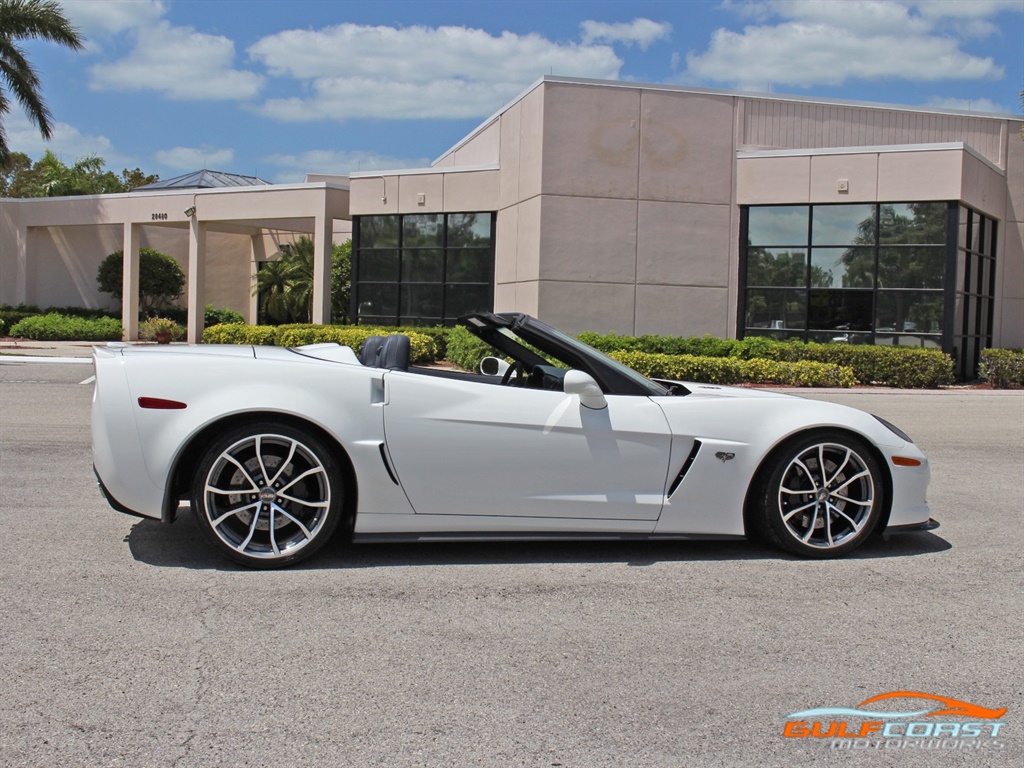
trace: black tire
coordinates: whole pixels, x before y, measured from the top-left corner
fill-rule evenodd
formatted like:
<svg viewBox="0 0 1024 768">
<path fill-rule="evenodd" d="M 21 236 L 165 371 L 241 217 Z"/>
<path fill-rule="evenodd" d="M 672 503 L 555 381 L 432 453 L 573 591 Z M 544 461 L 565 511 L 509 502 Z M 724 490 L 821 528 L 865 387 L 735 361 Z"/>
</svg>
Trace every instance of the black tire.
<svg viewBox="0 0 1024 768">
<path fill-rule="evenodd" d="M 844 432 L 813 432 L 788 442 L 774 453 L 765 469 L 756 492 L 753 522 L 758 533 L 769 542 L 792 553 L 809 558 L 832 558 L 846 554 L 862 544 L 876 526 L 886 504 L 882 469 L 865 442 Z"/>
<path fill-rule="evenodd" d="M 304 430 L 278 421 L 239 426 L 227 432 L 211 445 L 200 460 L 193 481 L 191 503 L 199 526 L 206 538 L 225 556 L 248 567 L 267 569 L 286 567 L 312 555 L 329 542 L 344 516 L 344 476 L 332 451 L 319 438 Z"/>
</svg>

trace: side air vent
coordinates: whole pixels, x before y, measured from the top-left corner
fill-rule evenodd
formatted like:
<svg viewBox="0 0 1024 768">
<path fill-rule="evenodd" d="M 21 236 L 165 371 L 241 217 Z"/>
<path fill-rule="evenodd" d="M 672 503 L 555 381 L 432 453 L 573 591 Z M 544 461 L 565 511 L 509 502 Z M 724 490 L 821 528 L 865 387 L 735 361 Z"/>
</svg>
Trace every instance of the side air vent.
<svg viewBox="0 0 1024 768">
<path fill-rule="evenodd" d="M 389 477 L 395 485 L 400 485 L 388 460 L 384 443 L 379 443 L 379 450 L 382 461 Z"/>
<path fill-rule="evenodd" d="M 690 453 L 668 491 L 668 498 L 671 498 L 681 483 L 694 462 L 702 445 L 701 441 L 695 440 Z"/>
</svg>

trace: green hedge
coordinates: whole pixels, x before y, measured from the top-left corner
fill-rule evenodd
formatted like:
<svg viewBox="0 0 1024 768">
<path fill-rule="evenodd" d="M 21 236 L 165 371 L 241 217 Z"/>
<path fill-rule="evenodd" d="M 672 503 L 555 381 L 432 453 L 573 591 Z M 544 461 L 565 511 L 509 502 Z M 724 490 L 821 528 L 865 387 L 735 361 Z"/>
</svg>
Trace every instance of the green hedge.
<svg viewBox="0 0 1024 768">
<path fill-rule="evenodd" d="M 205 329 L 202 336 L 202 343 L 211 344 L 235 344 L 274 345 L 277 326 L 255 326 L 242 323 L 216 324 Z"/>
<path fill-rule="evenodd" d="M 1011 389 L 1024 388 L 1024 350 L 1018 349 L 994 349 L 983 349 L 980 356 L 979 376 L 982 380 L 999 389 Z"/>
<path fill-rule="evenodd" d="M 494 355 L 494 350 L 463 327 L 459 326 L 447 330 L 447 351 L 445 359 L 464 370 L 475 372 L 479 370 L 480 361 L 485 357 Z"/>
<path fill-rule="evenodd" d="M 202 342 L 209 344 L 250 344 L 292 347 L 310 344 L 334 342 L 351 347 L 358 353 L 367 337 L 377 335 L 385 336 L 399 333 L 395 329 L 369 326 L 343 326 L 300 324 L 289 324 L 277 326 L 253 326 L 232 323 L 212 326 L 204 331 Z M 430 335 L 410 330 L 404 333 L 410 337 L 410 361 L 420 363 L 433 361 L 437 355 L 434 341 Z"/>
<path fill-rule="evenodd" d="M 751 337 L 741 340 L 719 339 L 711 336 L 680 338 L 650 335 L 636 337 L 588 333 L 579 335 L 580 340 L 606 353 L 625 351 L 747 360 L 762 359 L 784 362 L 808 361 L 833 364 L 850 368 L 858 382 L 903 388 L 934 388 L 954 382 L 954 365 L 951 357 L 939 351 L 895 346 L 855 345 L 839 343 L 805 343 L 797 341 L 782 342 L 764 337 Z"/>
<path fill-rule="evenodd" d="M 56 313 L 27 317 L 13 326 L 10 330 L 12 336 L 35 340 L 118 341 L 122 339 L 123 331 L 120 321 L 111 318 L 103 317 L 94 319 L 68 316 Z"/>
<path fill-rule="evenodd" d="M 852 387 L 856 382 L 853 372 L 847 367 L 811 361 L 778 361 L 762 359 L 745 360 L 733 357 L 716 357 L 621 351 L 612 351 L 610 356 L 642 374 L 652 378 L 683 380 L 725 385 L 741 383 L 770 384 L 813 387 Z"/>
<path fill-rule="evenodd" d="M 22 304 L 14 306 L 13 305 L 0 305 L 0 321 L 4 322 L 8 328 L 11 328 L 25 318 L 43 314 L 39 306 Z"/>
</svg>

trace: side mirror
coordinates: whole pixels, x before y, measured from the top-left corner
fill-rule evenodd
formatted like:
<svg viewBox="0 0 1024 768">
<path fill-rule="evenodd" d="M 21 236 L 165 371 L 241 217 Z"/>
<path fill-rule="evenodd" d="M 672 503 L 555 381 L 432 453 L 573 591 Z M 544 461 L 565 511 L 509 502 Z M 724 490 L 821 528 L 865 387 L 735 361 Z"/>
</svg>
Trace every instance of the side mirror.
<svg viewBox="0 0 1024 768">
<path fill-rule="evenodd" d="M 485 357 L 480 364 L 480 372 L 485 375 L 490 376 L 503 376 L 510 366 L 505 360 L 493 356 L 491 357 Z"/>
<path fill-rule="evenodd" d="M 573 369 L 566 372 L 563 381 L 564 393 L 579 396 L 581 405 L 590 409 L 599 410 L 607 408 L 607 401 L 598 383 L 588 373 Z"/>
</svg>

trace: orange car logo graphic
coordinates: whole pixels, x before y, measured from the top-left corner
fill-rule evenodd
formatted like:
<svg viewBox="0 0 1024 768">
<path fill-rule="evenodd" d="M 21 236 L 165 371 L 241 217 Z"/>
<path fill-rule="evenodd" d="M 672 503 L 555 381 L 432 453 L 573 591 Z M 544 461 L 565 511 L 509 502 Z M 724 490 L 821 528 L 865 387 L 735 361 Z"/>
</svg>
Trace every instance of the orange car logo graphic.
<svg viewBox="0 0 1024 768">
<path fill-rule="evenodd" d="M 869 698 L 857 705 L 858 708 L 881 701 L 897 698 L 921 698 L 937 702 L 942 706 L 927 712 L 924 716 L 933 717 L 949 715 L 967 717 L 973 719 L 999 719 L 1007 712 L 1007 708 L 991 709 L 967 702 L 947 697 L 920 692 L 908 691 L 894 691 Z"/>
<path fill-rule="evenodd" d="M 1002 749 L 1003 743 L 996 740 L 1006 723 L 999 719 L 1008 712 L 1006 708 L 993 709 L 949 697 L 916 691 L 899 690 L 873 696 L 852 707 L 826 707 L 804 710 L 787 715 L 782 735 L 791 739 L 830 739 L 832 748 L 868 748 L 879 744 L 900 749 L 908 745 L 924 748 L 982 748 Z M 915 700 L 920 701 L 913 710 L 893 700 Z"/>
<path fill-rule="evenodd" d="M 973 719 L 1000 719 L 1007 711 L 1006 707 L 996 710 L 948 697 L 913 691 L 894 691 L 875 696 L 863 701 L 855 707 L 830 707 L 811 709 L 793 713 L 785 717 L 790 718 L 831 717 L 861 717 L 886 719 L 951 716 L 967 717 Z M 920 698 L 934 703 L 930 706 L 909 711 L 896 711 L 865 707 L 892 699 L 907 699 Z"/>
</svg>

